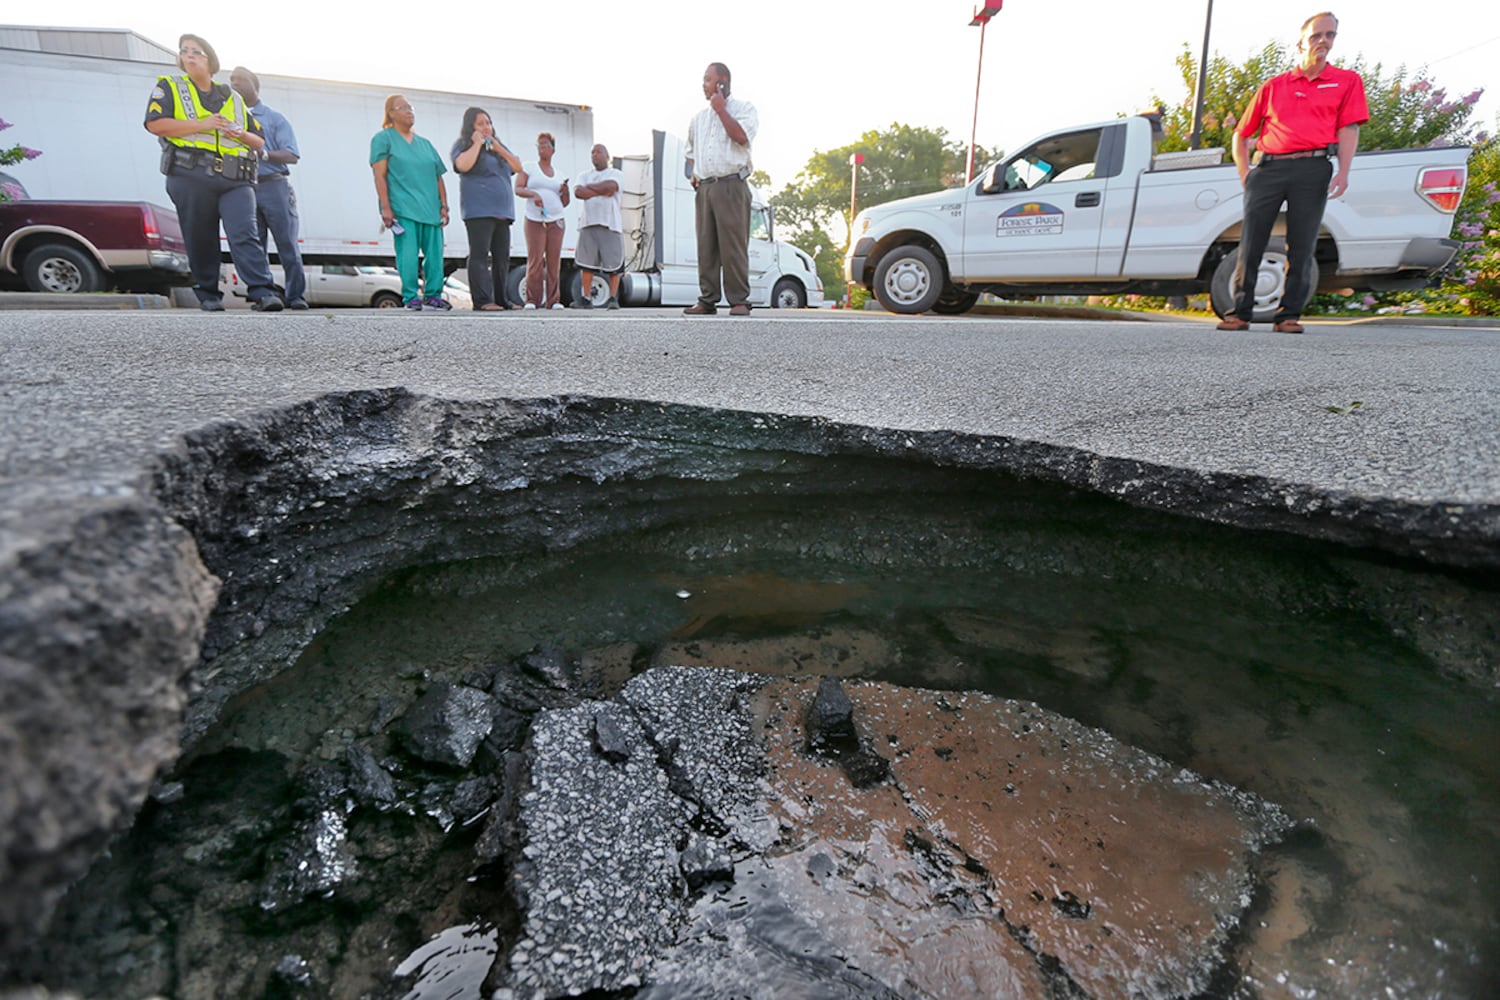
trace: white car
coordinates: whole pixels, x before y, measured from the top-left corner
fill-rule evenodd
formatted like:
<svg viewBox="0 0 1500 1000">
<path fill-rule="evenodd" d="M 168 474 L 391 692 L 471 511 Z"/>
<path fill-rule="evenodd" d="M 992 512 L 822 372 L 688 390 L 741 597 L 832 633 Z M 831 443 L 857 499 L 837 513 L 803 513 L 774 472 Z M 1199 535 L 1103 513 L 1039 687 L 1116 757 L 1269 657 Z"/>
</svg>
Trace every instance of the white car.
<svg viewBox="0 0 1500 1000">
<path fill-rule="evenodd" d="M 326 264 L 305 266 L 307 285 L 306 300 L 311 308 L 347 306 L 354 307 L 397 308 L 402 307 L 401 280 L 394 268 L 373 266 L 357 266 L 341 264 Z M 246 288 L 232 265 L 224 265 L 221 269 L 220 289 L 227 302 L 247 298 Z M 272 265 L 271 270 L 276 284 L 284 288 L 284 276 L 281 266 Z"/>
</svg>

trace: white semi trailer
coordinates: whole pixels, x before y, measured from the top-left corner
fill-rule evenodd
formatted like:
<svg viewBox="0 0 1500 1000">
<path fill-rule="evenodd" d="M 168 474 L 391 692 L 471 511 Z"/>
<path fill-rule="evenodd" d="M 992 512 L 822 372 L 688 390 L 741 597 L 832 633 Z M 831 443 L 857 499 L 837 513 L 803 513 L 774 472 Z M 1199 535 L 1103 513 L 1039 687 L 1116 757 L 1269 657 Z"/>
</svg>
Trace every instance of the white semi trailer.
<svg viewBox="0 0 1500 1000">
<path fill-rule="evenodd" d="M 0 25 L 0 89 L 6 118 L 25 129 L 6 136 L 43 151 L 45 156 L 13 170 L 32 198 L 71 201 L 139 201 L 170 205 L 159 169 L 159 142 L 141 125 L 155 77 L 175 71 L 175 50 L 125 29 L 74 29 Z M 260 79 L 262 100 L 288 117 L 296 132 L 301 160 L 291 171 L 300 219 L 300 247 L 308 265 L 393 265 L 392 237 L 382 229 L 368 159 L 370 137 L 380 128 L 386 96 L 400 91 L 416 108 L 416 129 L 447 159 L 466 108 L 477 105 L 490 113 L 498 135 L 524 162 L 533 158 L 536 134 L 549 131 L 556 139 L 555 161 L 571 180 L 590 167 L 594 113 L 588 106 L 431 90 L 402 83 L 349 83 L 280 75 L 251 66 Z M 651 153 L 615 157 L 625 175 L 626 273 L 622 281 L 622 300 L 629 305 L 689 305 L 697 298 L 693 192 L 685 174 L 682 141 L 656 131 Z M 810 256 L 773 238 L 772 211 L 757 191 L 753 201 L 750 252 L 753 303 L 762 306 L 823 306 L 822 286 Z M 459 176 L 451 170 L 444 177 L 455 216 L 445 231 L 444 256 L 448 271 L 461 270 L 468 255 L 467 233 L 459 217 Z M 572 263 L 580 209 L 574 203 L 563 245 L 565 301 L 582 294 Z M 524 237 L 519 223 L 512 231 L 511 299 L 519 301 L 525 261 Z M 597 281 L 592 295 L 601 303 L 608 291 Z M 230 64 L 216 78 L 227 83 Z"/>
<path fill-rule="evenodd" d="M 160 144 L 143 126 L 146 105 L 157 75 L 175 72 L 175 51 L 127 30 L 63 29 L 0 26 L 0 87 L 6 119 L 24 128 L 24 144 L 44 151 L 30 169 L 12 168 L 33 199 L 142 201 L 169 204 L 159 166 Z M 588 166 L 593 140 L 593 111 L 586 106 L 430 90 L 399 82 L 372 84 L 339 82 L 280 75 L 252 66 L 260 79 L 262 100 L 287 116 L 295 129 L 302 161 L 291 170 L 301 225 L 300 242 L 306 263 L 391 264 L 394 258 L 392 237 L 382 229 L 368 156 L 370 139 L 380 128 L 387 95 L 402 92 L 416 108 L 416 131 L 431 141 L 446 161 L 466 108 L 479 105 L 491 115 L 500 138 L 524 160 L 533 159 L 536 134 L 545 131 L 556 136 L 558 164 Z M 458 176 L 452 170 L 444 176 L 455 217 L 445 231 L 444 257 L 449 269 L 461 266 L 468 253 L 466 232 L 458 216 Z M 517 257 L 525 260 L 520 227 L 516 228 Z M 215 78 L 227 83 L 230 63 Z M 572 257 L 571 232 L 563 256 Z"/>
</svg>

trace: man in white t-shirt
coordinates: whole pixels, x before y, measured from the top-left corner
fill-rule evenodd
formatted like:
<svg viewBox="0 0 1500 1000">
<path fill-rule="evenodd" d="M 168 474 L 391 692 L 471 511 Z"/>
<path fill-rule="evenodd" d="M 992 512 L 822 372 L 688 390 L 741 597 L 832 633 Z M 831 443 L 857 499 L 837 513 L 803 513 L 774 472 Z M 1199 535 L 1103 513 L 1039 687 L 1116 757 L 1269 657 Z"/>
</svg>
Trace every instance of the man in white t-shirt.
<svg viewBox="0 0 1500 1000">
<path fill-rule="evenodd" d="M 605 308 L 618 309 L 618 289 L 623 262 L 623 247 L 620 187 L 624 175 L 612 166 L 607 148 L 602 144 L 595 144 L 591 151 L 592 169 L 580 175 L 573 187 L 573 196 L 583 202 L 582 221 L 575 252 L 575 265 L 580 269 L 582 294 L 574 304 L 574 308 L 585 309 L 592 308 L 591 293 L 593 273 L 597 271 L 605 277 L 609 286 L 609 296 Z"/>
</svg>

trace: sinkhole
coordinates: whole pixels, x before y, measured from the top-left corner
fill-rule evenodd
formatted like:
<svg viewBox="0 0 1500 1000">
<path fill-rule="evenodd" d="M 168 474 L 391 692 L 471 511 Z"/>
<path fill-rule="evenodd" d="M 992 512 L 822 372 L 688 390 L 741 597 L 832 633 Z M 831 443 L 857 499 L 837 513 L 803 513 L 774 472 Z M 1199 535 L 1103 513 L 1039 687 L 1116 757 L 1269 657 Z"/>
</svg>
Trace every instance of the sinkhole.
<svg viewBox="0 0 1500 1000">
<path fill-rule="evenodd" d="M 192 533 L 224 587 L 195 672 L 184 753 L 125 831 L 72 889 L 12 978 L 95 996 L 464 998 L 583 994 L 618 997 L 1039 995 L 1475 997 L 1500 978 L 1500 717 L 1493 678 L 1500 655 L 1500 593 L 1493 576 L 1337 541 L 1209 523 L 1005 469 L 968 467 L 893 435 L 878 447 L 850 447 L 852 431 L 641 408 L 626 428 L 589 419 L 530 434 L 525 413 L 503 414 L 505 448 L 475 447 L 469 410 L 421 422 L 446 450 L 346 418 L 309 459 L 307 435 L 277 423 L 225 433 L 162 474 L 164 504 Z M 642 780 L 687 817 L 618 817 L 617 840 L 663 843 L 664 884 L 660 918 L 619 955 L 586 953 L 625 919 L 605 908 L 564 941 L 537 914 L 610 896 L 613 861 L 579 829 L 548 830 L 547 795 L 603 798 L 591 781 Z M 865 751 L 884 759 L 878 806 L 800 736 L 817 680 L 832 677 L 849 693 Z M 1274 817 L 1227 881 L 1207 834 L 1161 859 L 1145 840 L 1214 826 L 1227 808 Z M 732 739 L 782 754 L 747 766 L 743 816 L 708 802 L 724 790 L 685 755 L 696 730 L 710 755 Z M 1207 901 L 1200 936 L 1153 940 L 1150 919 Z M 694 715 L 708 703 L 748 722 L 722 738 Z M 628 694 L 653 677 L 671 677 L 677 709 Z M 533 971 L 590 962 L 596 974 L 583 989 Z M 1205 788 L 1210 822 L 1169 796 Z M 1090 824 L 1091 875 L 1066 840 Z M 765 783 L 803 782 L 768 811 Z M 1130 934 L 1133 963 L 1106 954 Z M 574 750 L 553 740 L 579 718 Z M 1141 812 L 1117 816 L 1116 793 Z"/>
</svg>

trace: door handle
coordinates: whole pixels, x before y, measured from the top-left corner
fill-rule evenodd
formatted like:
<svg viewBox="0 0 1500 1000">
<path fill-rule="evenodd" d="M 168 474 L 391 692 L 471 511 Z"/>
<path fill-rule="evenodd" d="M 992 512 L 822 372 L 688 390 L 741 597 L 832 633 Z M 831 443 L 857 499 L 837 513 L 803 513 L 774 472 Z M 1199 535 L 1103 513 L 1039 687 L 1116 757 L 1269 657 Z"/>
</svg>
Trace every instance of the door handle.
<svg viewBox="0 0 1500 1000">
<path fill-rule="evenodd" d="M 1102 197 L 1100 192 L 1095 191 L 1079 193 L 1075 198 L 1075 207 L 1098 207 L 1101 203 Z"/>
</svg>

